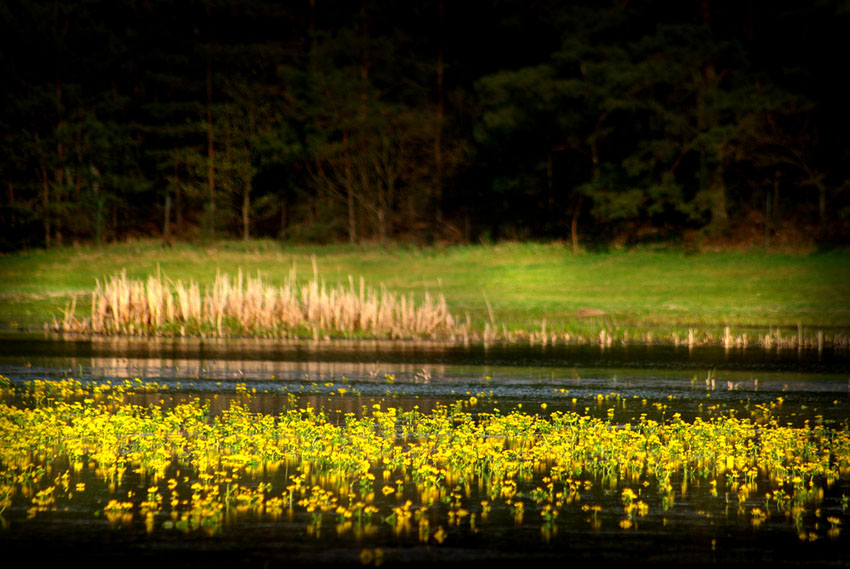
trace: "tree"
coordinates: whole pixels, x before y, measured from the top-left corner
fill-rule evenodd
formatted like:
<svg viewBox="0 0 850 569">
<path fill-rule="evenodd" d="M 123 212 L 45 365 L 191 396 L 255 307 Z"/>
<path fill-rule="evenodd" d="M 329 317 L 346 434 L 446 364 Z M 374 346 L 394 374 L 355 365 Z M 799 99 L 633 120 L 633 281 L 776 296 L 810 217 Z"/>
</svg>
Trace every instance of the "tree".
<svg viewBox="0 0 850 569">
<path fill-rule="evenodd" d="M 752 163 L 752 137 L 770 115 L 781 111 L 786 95 L 764 78 L 752 73 L 737 41 L 715 38 L 706 22 L 636 25 L 642 18 L 620 5 L 606 10 L 577 10 L 562 46 L 545 64 L 492 74 L 478 81 L 477 92 L 484 104 L 475 135 L 480 147 L 496 155 L 511 156 L 510 164 L 497 167 L 492 188 L 493 196 L 512 192 L 506 203 L 515 203 L 520 199 L 538 201 L 544 187 L 572 195 L 572 241 L 577 246 L 576 222 L 585 197 L 598 225 L 632 221 L 644 223 L 681 216 L 718 233 L 726 228 L 729 218 L 728 171 Z M 558 154 L 571 150 L 587 156 L 587 167 L 575 169 L 572 179 L 554 181 Z"/>
</svg>

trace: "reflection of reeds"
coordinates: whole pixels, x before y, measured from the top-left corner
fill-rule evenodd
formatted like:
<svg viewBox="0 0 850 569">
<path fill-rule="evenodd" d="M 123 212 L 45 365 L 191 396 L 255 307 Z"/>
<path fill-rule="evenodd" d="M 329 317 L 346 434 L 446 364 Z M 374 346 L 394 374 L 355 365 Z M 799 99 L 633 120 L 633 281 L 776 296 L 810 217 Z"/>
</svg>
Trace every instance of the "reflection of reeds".
<svg viewBox="0 0 850 569">
<path fill-rule="evenodd" d="M 171 281 L 158 272 L 144 280 L 129 279 L 125 272 L 97 282 L 92 297 L 92 317 L 78 319 L 71 313 L 66 315 L 60 327 L 64 330 L 102 334 L 128 333 L 175 334 L 199 333 L 220 336 L 246 334 L 276 337 L 288 337 L 307 334 L 318 335 L 371 336 L 397 338 L 429 337 L 448 337 L 465 334 L 467 325 L 459 321 L 449 312 L 443 295 L 433 298 L 426 292 L 423 301 L 417 302 L 412 295 L 390 293 L 383 285 L 378 289 L 367 286 L 362 278 L 357 286 L 351 276 L 347 286 L 329 286 L 319 279 L 315 266 L 313 278 L 305 283 L 298 283 L 294 268 L 282 286 L 266 285 L 259 273 L 254 277 L 243 275 L 241 269 L 235 277 L 219 273 L 213 283 L 204 289 L 196 282 Z"/>
</svg>

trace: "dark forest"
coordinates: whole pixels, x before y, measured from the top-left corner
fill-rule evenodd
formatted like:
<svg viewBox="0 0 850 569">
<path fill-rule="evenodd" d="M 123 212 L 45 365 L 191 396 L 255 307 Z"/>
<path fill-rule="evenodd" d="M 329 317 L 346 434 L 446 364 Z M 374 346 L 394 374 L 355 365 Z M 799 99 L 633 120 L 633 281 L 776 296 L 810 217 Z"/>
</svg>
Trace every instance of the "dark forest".
<svg viewBox="0 0 850 569">
<path fill-rule="evenodd" d="M 850 150 L 843 62 L 850 50 L 850 2 L 625 0 L 604 3 L 503 0 L 480 1 L 230 0 L 89 0 L 76 2 L 7 0 L 0 5 L 0 114 L 1 250 L 154 237 L 169 241 L 262 237 L 294 242 L 369 242 L 456 243 L 505 240 L 560 240 L 584 248 L 651 243 L 752 241 L 765 245 L 807 240 L 825 247 L 846 243 L 850 232 Z"/>
</svg>

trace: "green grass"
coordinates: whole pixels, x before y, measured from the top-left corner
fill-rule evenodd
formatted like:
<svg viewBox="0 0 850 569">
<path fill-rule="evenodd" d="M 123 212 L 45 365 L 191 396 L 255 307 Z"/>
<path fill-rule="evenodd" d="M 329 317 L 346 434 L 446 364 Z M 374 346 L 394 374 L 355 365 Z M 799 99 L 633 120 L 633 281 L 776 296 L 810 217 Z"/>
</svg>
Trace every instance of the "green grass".
<svg viewBox="0 0 850 569">
<path fill-rule="evenodd" d="M 284 283 L 294 262 L 305 281 L 313 277 L 312 256 L 316 256 L 320 276 L 329 284 L 346 283 L 349 276 L 402 293 L 412 292 L 420 298 L 426 291 L 444 293 L 451 311 L 462 318 L 468 312 L 475 328 L 481 329 L 490 318 L 487 306 L 489 300 L 498 329 L 539 331 L 545 319 L 547 331 L 592 337 L 604 328 L 617 336 L 655 336 L 686 335 L 689 328 L 716 338 L 727 325 L 735 332 L 783 328 L 795 331 L 801 325 L 807 335 L 819 330 L 845 333 L 850 327 L 850 251 L 836 251 L 804 255 L 727 252 L 688 254 L 678 251 L 638 250 L 572 255 L 569 247 L 558 244 L 513 243 L 437 248 L 358 246 L 296 246 L 283 248 L 273 241 L 228 241 L 205 247 L 182 243 L 166 249 L 154 240 L 112 245 L 101 249 L 87 247 L 28 251 L 0 257 L 0 322 L 39 327 L 58 315 L 71 297 L 78 296 L 78 314 L 87 311 L 87 299 L 97 280 L 126 269 L 129 277 L 143 278 L 160 268 L 169 278 L 212 283 L 217 271 L 235 274 L 238 269 L 251 275 L 261 271 L 267 284 Z M 580 317 L 576 313 L 589 307 L 605 314 Z"/>
</svg>

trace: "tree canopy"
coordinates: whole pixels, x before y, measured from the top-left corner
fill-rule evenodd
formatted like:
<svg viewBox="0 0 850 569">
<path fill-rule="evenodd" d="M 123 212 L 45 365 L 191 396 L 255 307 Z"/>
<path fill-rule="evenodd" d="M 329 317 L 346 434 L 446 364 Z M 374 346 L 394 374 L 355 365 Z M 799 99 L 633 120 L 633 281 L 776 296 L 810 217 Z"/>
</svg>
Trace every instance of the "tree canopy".
<svg viewBox="0 0 850 569">
<path fill-rule="evenodd" d="M 836 57 L 848 51 L 850 2 L 634 0 L 614 3 L 500 0 L 454 3 L 432 0 L 410 2 L 318 0 L 83 1 L 9 0 L 0 7 L 0 83 L 2 249 L 48 247 L 73 241 L 101 242 L 135 236 L 161 236 L 165 240 L 263 236 L 313 242 L 409 240 L 419 242 L 501 239 L 562 239 L 583 246 L 762 232 L 766 242 L 787 232 L 827 243 L 844 242 L 850 234 L 850 151 L 845 134 L 850 112 L 835 84 L 841 73 Z"/>
</svg>

